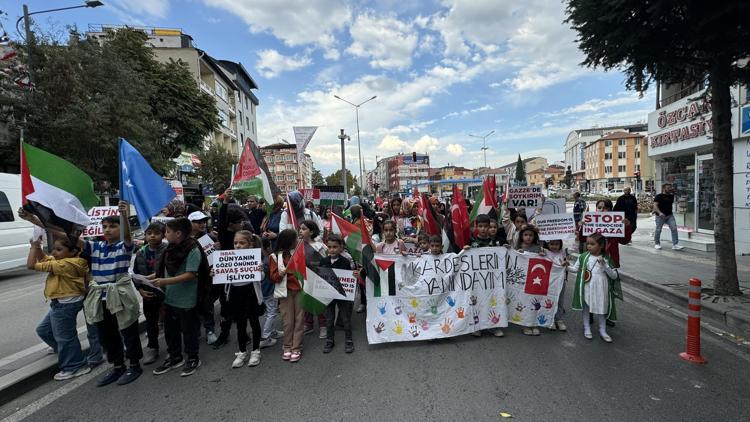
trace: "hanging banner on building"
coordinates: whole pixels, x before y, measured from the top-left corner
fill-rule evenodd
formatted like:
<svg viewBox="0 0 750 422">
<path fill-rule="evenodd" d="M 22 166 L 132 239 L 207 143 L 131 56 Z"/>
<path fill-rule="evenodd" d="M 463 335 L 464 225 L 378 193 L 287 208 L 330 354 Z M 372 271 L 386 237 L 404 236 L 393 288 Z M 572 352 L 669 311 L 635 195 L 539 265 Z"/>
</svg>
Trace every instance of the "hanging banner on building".
<svg viewBox="0 0 750 422">
<path fill-rule="evenodd" d="M 261 248 L 255 249 L 220 250 L 214 252 L 214 269 L 213 284 L 228 284 L 252 282 L 260 282 L 263 277 L 263 267 L 261 255 Z"/>
<path fill-rule="evenodd" d="M 420 257 L 376 254 L 367 266 L 367 292 L 368 296 L 367 319 L 368 342 L 372 344 L 390 342 L 424 340 L 449 337 L 472 333 L 477 330 L 504 327 L 508 325 L 505 297 L 505 265 L 507 250 L 503 248 L 475 248 L 459 254 L 425 255 Z"/>
<path fill-rule="evenodd" d="M 555 264 L 550 260 L 535 254 L 521 253 L 511 249 L 508 253 L 506 273 L 506 286 L 505 290 L 509 322 L 528 327 L 550 327 L 554 322 L 554 316 L 557 310 L 559 296 L 562 289 L 566 274 L 566 268 Z"/>
<path fill-rule="evenodd" d="M 87 237 L 96 237 L 103 236 L 102 219 L 107 216 L 120 216 L 118 206 L 100 206 L 98 207 L 92 207 L 87 213 L 91 220 L 88 226 L 83 230 L 82 236 Z"/>
<path fill-rule="evenodd" d="M 583 228 L 582 235 L 587 236 L 596 233 L 600 233 L 606 237 L 625 237 L 624 218 L 624 212 L 587 212 L 589 213 L 584 213 L 582 218 Z"/>
<path fill-rule="evenodd" d="M 209 265 L 213 265 L 213 260 L 214 254 L 216 250 L 215 247 L 215 243 L 213 239 L 207 234 L 198 239 L 198 242 L 206 255 Z"/>
<path fill-rule="evenodd" d="M 576 229 L 576 224 L 572 213 L 561 213 L 557 214 L 545 214 L 537 215 L 534 219 L 534 223 L 538 230 L 540 239 L 544 241 L 553 240 L 561 240 L 567 238 L 571 238 L 575 237 Z"/>
<path fill-rule="evenodd" d="M 298 163 L 303 163 L 303 156 L 307 145 L 308 145 L 317 129 L 317 126 L 306 126 L 304 127 L 294 126 L 293 129 L 296 143 L 297 147 Z"/>
<path fill-rule="evenodd" d="M 540 207 L 543 199 L 542 192 L 542 188 L 539 186 L 510 186 L 508 189 L 508 208 L 529 208 L 534 209 Z"/>
</svg>

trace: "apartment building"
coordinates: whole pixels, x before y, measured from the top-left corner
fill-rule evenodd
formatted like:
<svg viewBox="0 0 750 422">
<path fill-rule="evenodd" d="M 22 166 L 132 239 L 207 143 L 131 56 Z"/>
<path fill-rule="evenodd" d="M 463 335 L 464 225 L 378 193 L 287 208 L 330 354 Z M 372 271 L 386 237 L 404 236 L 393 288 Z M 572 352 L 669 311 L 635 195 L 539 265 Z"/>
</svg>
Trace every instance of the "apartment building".
<svg viewBox="0 0 750 422">
<path fill-rule="evenodd" d="M 571 171 L 575 180 L 583 180 L 587 166 L 585 158 L 585 149 L 587 145 L 608 134 L 614 132 L 621 132 L 647 134 L 648 126 L 644 123 L 636 123 L 617 126 L 597 127 L 578 129 L 571 131 L 566 138 L 564 147 L 565 153 L 565 163 L 571 167 Z M 578 188 L 585 189 L 585 185 Z"/>
<path fill-rule="evenodd" d="M 588 144 L 585 148 L 585 159 L 586 165 L 585 174 L 589 191 L 603 193 L 613 189 L 622 189 L 626 187 L 630 187 L 637 192 L 652 188 L 653 178 L 653 162 L 648 156 L 648 145 L 646 136 L 638 133 L 630 133 L 622 131 L 617 131 L 602 137 Z"/>
<path fill-rule="evenodd" d="M 422 192 L 429 192 L 429 155 L 425 154 L 400 154 L 395 155 L 383 158 L 378 160 L 374 171 L 373 182 L 373 192 L 376 184 L 378 192 L 384 195 L 389 195 L 397 193 L 406 194 L 411 194 L 415 185 Z"/>
<path fill-rule="evenodd" d="M 268 166 L 270 174 L 269 176 L 273 179 L 283 194 L 294 190 L 301 189 L 312 188 L 312 177 L 313 161 L 309 154 L 303 154 L 303 158 L 301 163 L 298 161 L 297 148 L 296 144 L 291 144 L 285 141 L 260 147 L 261 153 Z"/>
</svg>

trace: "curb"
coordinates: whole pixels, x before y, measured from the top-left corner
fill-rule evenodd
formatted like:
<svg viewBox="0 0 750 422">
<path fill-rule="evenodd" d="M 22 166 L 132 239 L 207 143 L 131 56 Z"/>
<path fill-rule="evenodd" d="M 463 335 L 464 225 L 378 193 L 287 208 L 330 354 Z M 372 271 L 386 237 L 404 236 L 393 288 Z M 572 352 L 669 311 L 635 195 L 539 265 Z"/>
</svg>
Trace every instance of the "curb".
<svg viewBox="0 0 750 422">
<path fill-rule="evenodd" d="M 0 406 L 3 406 L 22 395 L 48 382 L 53 381 L 52 377 L 58 370 L 58 361 L 56 355 L 46 355 L 41 358 L 21 367 L 6 375 L 0 377 Z M 141 314 L 139 321 L 139 333 L 142 334 L 146 329 L 145 320 Z M 81 343 L 84 354 L 88 351 L 88 340 L 84 337 Z M 101 364 L 107 365 L 106 361 Z"/>
<path fill-rule="evenodd" d="M 702 317 L 723 326 L 727 331 L 740 331 L 746 337 L 750 338 L 750 313 L 739 309 L 731 309 L 727 311 L 722 310 L 705 300 L 703 295 L 701 303 L 701 311 Z M 644 281 L 629 275 L 621 270 L 619 270 L 621 281 L 630 285 L 645 293 L 655 296 L 666 301 L 682 310 L 686 311 L 688 303 L 687 291 L 682 295 L 670 287 Z"/>
</svg>

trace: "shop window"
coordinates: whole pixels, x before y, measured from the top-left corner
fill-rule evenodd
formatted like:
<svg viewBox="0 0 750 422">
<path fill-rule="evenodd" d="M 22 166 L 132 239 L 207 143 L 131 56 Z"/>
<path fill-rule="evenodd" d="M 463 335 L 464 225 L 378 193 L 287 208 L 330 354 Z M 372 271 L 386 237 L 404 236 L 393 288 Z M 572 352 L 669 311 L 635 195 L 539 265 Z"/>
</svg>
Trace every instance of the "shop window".
<svg viewBox="0 0 750 422">
<path fill-rule="evenodd" d="M 675 157 L 668 157 L 661 160 L 661 184 L 668 183 L 673 185 L 675 189 L 674 214 L 678 226 L 686 227 L 691 229 L 695 229 L 695 156 L 692 154 Z M 662 192 L 662 186 L 656 186 L 657 193 Z"/>
</svg>

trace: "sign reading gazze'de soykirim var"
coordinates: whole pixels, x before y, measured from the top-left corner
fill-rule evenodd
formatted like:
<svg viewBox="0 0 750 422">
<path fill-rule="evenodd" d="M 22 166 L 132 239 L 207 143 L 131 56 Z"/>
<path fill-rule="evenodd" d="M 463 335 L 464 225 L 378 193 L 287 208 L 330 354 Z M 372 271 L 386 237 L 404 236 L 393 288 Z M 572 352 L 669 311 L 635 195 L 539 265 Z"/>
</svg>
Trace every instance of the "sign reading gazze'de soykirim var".
<svg viewBox="0 0 750 422">
<path fill-rule="evenodd" d="M 542 202 L 542 188 L 539 186 L 512 186 L 508 188 L 508 208 L 536 208 L 541 206 Z"/>
</svg>

